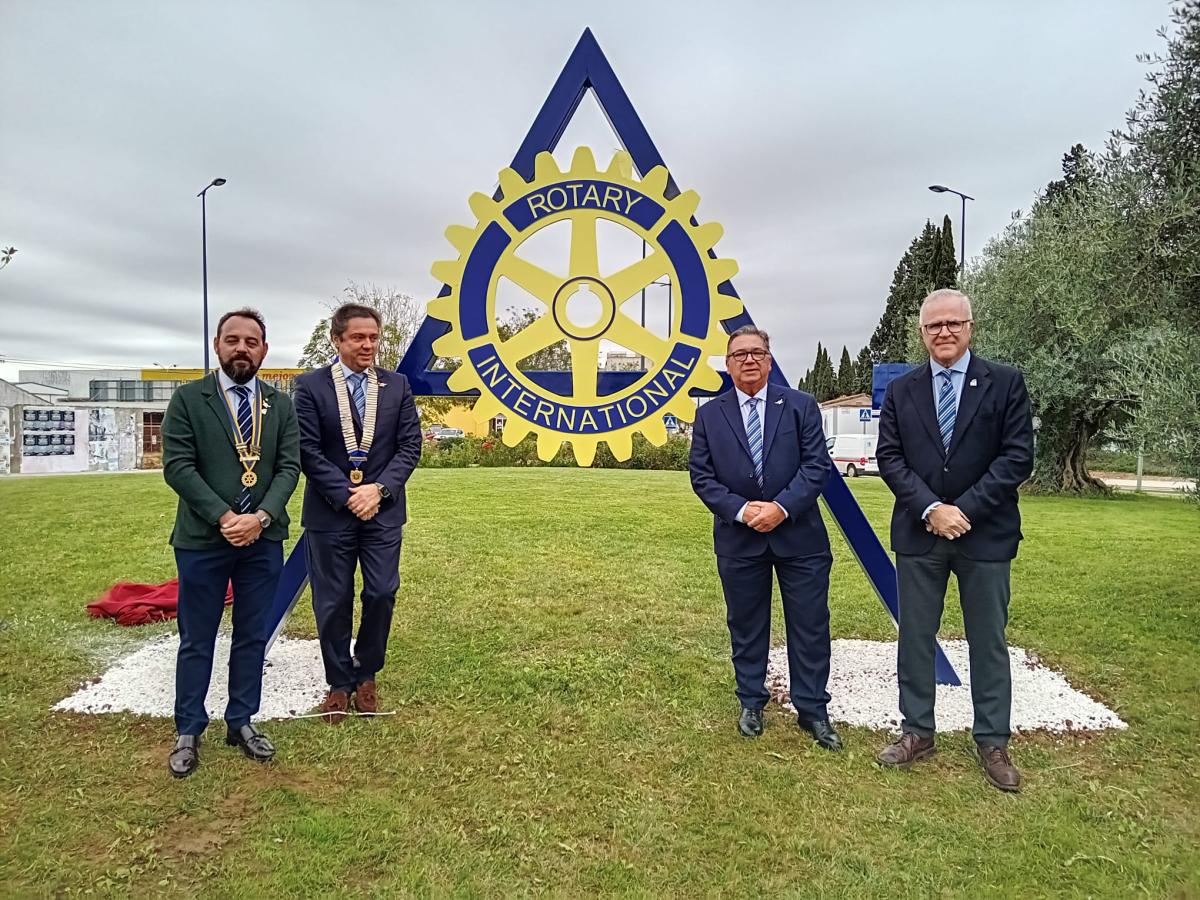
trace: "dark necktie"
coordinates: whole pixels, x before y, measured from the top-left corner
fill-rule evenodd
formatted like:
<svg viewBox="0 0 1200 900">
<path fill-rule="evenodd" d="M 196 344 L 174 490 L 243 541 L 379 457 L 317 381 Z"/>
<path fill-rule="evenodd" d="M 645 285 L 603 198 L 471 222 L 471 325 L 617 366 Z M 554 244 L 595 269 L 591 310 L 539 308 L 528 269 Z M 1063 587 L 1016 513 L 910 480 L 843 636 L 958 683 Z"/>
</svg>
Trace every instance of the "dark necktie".
<svg viewBox="0 0 1200 900">
<path fill-rule="evenodd" d="M 938 399 L 938 420 L 944 449 L 948 450 L 952 437 L 956 414 L 956 398 L 950 372 L 946 370 L 938 374 L 943 379 L 940 387 Z"/>
<path fill-rule="evenodd" d="M 760 418 L 757 409 L 757 398 L 752 397 L 745 401 L 748 409 L 747 424 L 747 436 L 754 465 L 756 480 L 761 488 L 763 484 L 762 431 Z"/>
<path fill-rule="evenodd" d="M 238 396 L 237 423 L 239 435 L 239 441 L 248 444 L 252 435 L 252 413 L 250 401 L 250 388 L 244 385 L 236 385 L 231 389 Z M 251 489 L 243 485 L 237 499 L 237 508 L 240 513 L 244 514 L 251 511 Z"/>
</svg>

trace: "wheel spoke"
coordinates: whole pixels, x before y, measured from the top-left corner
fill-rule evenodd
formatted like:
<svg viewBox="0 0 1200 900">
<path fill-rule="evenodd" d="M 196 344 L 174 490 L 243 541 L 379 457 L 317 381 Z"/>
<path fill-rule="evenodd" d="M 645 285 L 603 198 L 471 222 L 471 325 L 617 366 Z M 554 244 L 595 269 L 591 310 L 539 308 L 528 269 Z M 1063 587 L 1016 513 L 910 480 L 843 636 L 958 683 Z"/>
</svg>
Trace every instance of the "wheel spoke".
<svg viewBox="0 0 1200 900">
<path fill-rule="evenodd" d="M 571 339 L 570 344 L 572 363 L 572 380 L 574 399 L 578 402 L 589 402 L 597 399 L 598 381 L 598 356 L 600 341 L 596 339 L 590 340 L 577 340 Z"/>
<path fill-rule="evenodd" d="M 570 269 L 570 276 L 573 278 L 586 276 L 595 278 L 599 276 L 597 236 L 597 216 L 582 214 L 571 220 Z"/>
<path fill-rule="evenodd" d="M 650 255 L 603 279 L 618 306 L 669 272 L 669 262 L 665 254 L 658 250 Z"/>
<path fill-rule="evenodd" d="M 623 313 L 618 313 L 612 325 L 605 334 L 606 338 L 648 359 L 657 366 L 665 362 L 671 345 Z"/>
<path fill-rule="evenodd" d="M 564 337 L 551 316 L 548 312 L 502 344 L 501 348 L 508 363 L 514 366 L 529 356 L 558 342 Z"/>
<path fill-rule="evenodd" d="M 564 281 L 561 277 L 511 253 L 497 265 L 497 271 L 549 307 L 553 302 L 556 293 Z"/>
</svg>

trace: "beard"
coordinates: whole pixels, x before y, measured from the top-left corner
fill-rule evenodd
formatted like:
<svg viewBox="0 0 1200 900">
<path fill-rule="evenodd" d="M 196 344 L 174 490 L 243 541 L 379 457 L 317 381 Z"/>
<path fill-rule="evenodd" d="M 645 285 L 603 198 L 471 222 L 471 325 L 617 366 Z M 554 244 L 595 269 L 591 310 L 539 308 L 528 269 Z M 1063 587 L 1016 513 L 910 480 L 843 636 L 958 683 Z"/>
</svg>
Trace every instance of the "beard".
<svg viewBox="0 0 1200 900">
<path fill-rule="evenodd" d="M 222 371 L 235 383 L 241 385 L 248 383 L 256 374 L 259 368 L 249 357 L 235 356 L 227 360 L 222 359 L 220 363 Z"/>
</svg>

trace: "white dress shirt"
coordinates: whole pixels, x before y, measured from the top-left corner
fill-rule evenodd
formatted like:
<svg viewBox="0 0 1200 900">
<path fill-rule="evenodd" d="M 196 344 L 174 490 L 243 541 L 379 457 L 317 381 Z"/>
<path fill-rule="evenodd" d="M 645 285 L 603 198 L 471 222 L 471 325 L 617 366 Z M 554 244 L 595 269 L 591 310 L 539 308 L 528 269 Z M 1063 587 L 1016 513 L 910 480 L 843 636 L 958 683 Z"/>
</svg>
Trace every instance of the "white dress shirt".
<svg viewBox="0 0 1200 900">
<path fill-rule="evenodd" d="M 745 432 L 748 436 L 749 431 L 750 411 L 748 401 L 752 396 L 756 400 L 755 409 L 758 415 L 760 429 L 763 439 L 764 467 L 765 465 L 765 415 L 768 387 L 765 383 L 762 388 L 753 395 L 748 395 L 735 386 L 734 390 L 737 398 Z M 737 522 L 744 523 L 744 516 L 749 503 L 745 503 L 735 517 Z M 780 504 L 776 503 L 786 519 L 788 515 L 786 510 Z"/>
</svg>

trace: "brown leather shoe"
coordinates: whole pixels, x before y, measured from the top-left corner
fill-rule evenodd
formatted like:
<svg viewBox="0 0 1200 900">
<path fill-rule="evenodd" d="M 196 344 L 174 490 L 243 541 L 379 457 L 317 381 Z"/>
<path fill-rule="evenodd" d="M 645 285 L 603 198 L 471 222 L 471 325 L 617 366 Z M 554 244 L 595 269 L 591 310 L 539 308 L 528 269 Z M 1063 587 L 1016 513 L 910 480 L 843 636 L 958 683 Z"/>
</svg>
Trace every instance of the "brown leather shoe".
<svg viewBox="0 0 1200 900">
<path fill-rule="evenodd" d="M 876 762 L 882 766 L 906 769 L 915 763 L 932 756 L 936 751 L 935 741 L 933 737 L 924 738 L 911 733 L 903 733 L 900 739 L 882 750 L 876 757 Z"/>
<path fill-rule="evenodd" d="M 1012 763 L 1007 752 L 1006 748 L 979 744 L 977 748 L 978 757 L 988 782 L 1001 791 L 1010 792 L 1018 792 L 1020 788 L 1021 777 L 1019 772 Z"/>
<path fill-rule="evenodd" d="M 330 690 L 318 710 L 323 716 L 324 721 L 333 725 L 339 724 L 346 718 L 349 705 L 349 695 L 346 691 L 336 690 Z"/>
<path fill-rule="evenodd" d="M 374 714 L 378 712 L 378 701 L 376 685 L 374 681 L 368 681 L 358 685 L 354 695 L 354 704 L 357 711 L 362 714 Z"/>
</svg>

